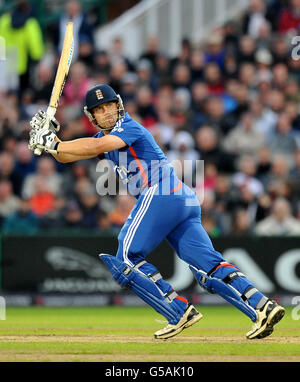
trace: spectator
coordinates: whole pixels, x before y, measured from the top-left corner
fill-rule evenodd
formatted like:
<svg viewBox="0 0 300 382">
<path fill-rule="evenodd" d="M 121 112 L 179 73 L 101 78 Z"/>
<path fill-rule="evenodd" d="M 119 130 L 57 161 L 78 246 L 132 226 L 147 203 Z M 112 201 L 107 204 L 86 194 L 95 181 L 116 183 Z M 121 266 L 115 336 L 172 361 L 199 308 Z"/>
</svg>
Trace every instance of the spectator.
<svg viewBox="0 0 300 382">
<path fill-rule="evenodd" d="M 134 198 L 129 195 L 118 195 L 117 197 L 116 204 L 115 208 L 109 213 L 108 217 L 111 223 L 112 227 L 116 229 L 120 229 L 123 225 L 127 219 L 134 205 Z"/>
<path fill-rule="evenodd" d="M 203 227 L 211 238 L 215 238 L 220 236 L 221 235 L 221 231 L 219 227 L 218 226 L 216 217 L 212 214 L 208 213 L 202 219 L 202 223 Z"/>
<path fill-rule="evenodd" d="M 172 139 L 170 143 L 171 145 L 171 150 L 168 151 L 167 155 L 168 159 L 173 165 L 178 176 L 185 181 L 187 185 L 192 186 L 192 182 L 196 168 L 196 162 L 199 158 L 199 153 L 195 150 L 194 145 L 194 141 L 193 137 L 189 132 L 185 131 L 178 131 Z"/>
<path fill-rule="evenodd" d="M 290 168 L 289 163 L 286 157 L 287 156 L 279 155 L 275 155 L 274 157 L 273 155 L 271 170 L 268 175 L 264 177 L 264 185 L 266 189 L 270 192 L 271 192 L 271 186 L 279 180 L 288 181 Z"/>
<path fill-rule="evenodd" d="M 226 102 L 223 97 L 219 96 L 209 96 L 205 101 L 203 108 L 203 114 L 204 112 L 203 120 L 203 124 L 209 125 L 217 132 L 219 137 L 226 135 L 232 127 L 232 122 L 236 119 L 232 118 L 232 113 L 226 114 L 225 105 Z"/>
<path fill-rule="evenodd" d="M 267 21 L 265 17 L 266 11 L 266 6 L 263 0 L 251 0 L 250 2 L 249 9 L 244 17 L 243 22 L 243 33 L 250 36 L 255 39 L 259 36 L 259 33 L 260 29 L 264 24 Z"/>
<path fill-rule="evenodd" d="M 10 214 L 4 219 L 1 230 L 2 234 L 13 234 L 32 235 L 37 234 L 39 226 L 39 221 L 36 215 L 31 210 L 29 201 L 26 199 L 20 199 L 19 205 L 18 209 L 14 212 Z"/>
<path fill-rule="evenodd" d="M 51 94 L 53 87 L 54 76 L 54 72 L 53 67 L 45 63 L 40 62 L 36 69 L 36 76 L 35 87 L 34 98 L 35 102 L 43 103 L 44 105 L 48 104 Z"/>
<path fill-rule="evenodd" d="M 256 196 L 262 194 L 263 190 L 263 186 L 261 182 L 255 177 L 256 171 L 256 164 L 254 158 L 251 156 L 243 156 L 240 160 L 239 166 L 239 170 L 232 178 L 232 184 L 240 189 L 244 187 L 251 191 L 252 194 Z"/>
<path fill-rule="evenodd" d="M 33 184 L 33 191 L 29 199 L 30 206 L 33 212 L 39 217 L 44 216 L 51 212 L 54 206 L 54 201 L 55 195 L 47 183 L 45 178 L 41 176 L 35 176 Z"/>
<path fill-rule="evenodd" d="M 205 64 L 205 56 L 202 50 L 200 49 L 194 49 L 191 54 L 190 62 L 191 74 L 191 81 L 193 82 L 203 80 L 203 75 Z"/>
<path fill-rule="evenodd" d="M 281 33 L 286 33 L 290 32 L 295 33 L 299 30 L 300 18 L 300 1 L 298 0 L 289 0 L 288 2 L 288 6 L 283 9 L 282 10 L 279 16 L 278 25 L 278 31 Z"/>
<path fill-rule="evenodd" d="M 293 156 L 297 148 L 297 143 L 295 138 L 290 131 L 292 130 L 291 121 L 288 114 L 286 112 L 282 112 L 278 115 L 278 119 L 275 132 L 268 140 L 267 144 L 271 151 L 275 154 L 280 154 L 285 155 L 288 157 Z"/>
<path fill-rule="evenodd" d="M 201 189 L 195 189 L 198 196 L 202 211 L 202 221 L 206 222 L 207 227 L 210 231 L 210 235 L 214 235 L 218 236 L 223 233 L 224 233 L 226 229 L 226 225 L 224 217 L 216 208 L 216 200 L 215 193 L 212 191 L 206 190 L 202 201 Z"/>
<path fill-rule="evenodd" d="M 214 63 L 218 65 L 218 68 L 222 71 L 224 70 L 224 66 L 225 54 L 223 44 L 223 38 L 221 34 L 217 33 L 213 33 L 208 39 L 207 48 L 205 52 L 205 60 L 206 64 L 210 63 Z"/>
<path fill-rule="evenodd" d="M 256 68 L 254 64 L 247 62 L 240 64 L 239 71 L 239 81 L 240 81 L 248 87 L 249 91 L 251 91 L 253 95 L 254 94 L 256 86 Z"/>
<path fill-rule="evenodd" d="M 183 38 L 181 42 L 181 48 L 179 54 L 175 57 L 171 59 L 171 69 L 172 73 L 174 69 L 178 64 L 180 64 L 188 65 L 189 66 L 192 48 L 192 45 L 189 39 L 187 38 Z"/>
<path fill-rule="evenodd" d="M 298 149 L 294 155 L 294 163 L 291 168 L 289 172 L 288 181 L 291 187 L 291 191 L 297 198 L 298 200 L 298 196 L 300 193 L 300 149 Z"/>
<path fill-rule="evenodd" d="M 238 73 L 239 69 L 236 57 L 236 55 L 232 53 L 230 53 L 225 56 L 224 65 L 223 74 L 226 79 L 237 79 L 238 77 Z"/>
<path fill-rule="evenodd" d="M 272 69 L 273 77 L 273 87 L 280 90 L 280 91 L 284 92 L 287 81 L 288 83 L 289 78 L 289 74 L 287 65 L 284 63 L 279 63 L 275 65 L 274 65 Z"/>
<path fill-rule="evenodd" d="M 209 162 L 205 164 L 204 169 L 204 191 L 208 190 L 215 191 L 218 177 L 218 170 L 215 164 Z"/>
<path fill-rule="evenodd" d="M 121 92 L 122 86 L 122 81 L 124 77 L 128 70 L 128 68 L 125 60 L 123 59 L 119 59 L 114 61 L 111 65 L 109 76 L 110 77 L 109 82 L 110 86 L 112 86 L 118 94 Z"/>
<path fill-rule="evenodd" d="M 277 114 L 282 113 L 280 112 L 284 111 L 286 99 L 285 101 L 285 95 L 280 90 L 271 88 L 270 91 L 269 90 L 267 101 L 266 99 L 267 106 L 270 110 Z"/>
<path fill-rule="evenodd" d="M 70 75 L 65 87 L 64 91 L 63 100 L 65 105 L 74 108 L 80 108 L 80 115 L 81 115 L 84 98 L 87 91 L 91 86 L 90 80 L 87 75 L 87 68 L 82 62 L 78 61 L 71 66 Z"/>
<path fill-rule="evenodd" d="M 192 116 L 190 109 L 191 100 L 190 93 L 187 89 L 183 88 L 179 88 L 174 91 L 173 95 L 172 108 L 172 115 L 175 126 L 177 130 L 180 129 L 187 129 L 190 123 Z"/>
<path fill-rule="evenodd" d="M 91 189 L 87 190 L 81 194 L 79 202 L 80 208 L 82 212 L 82 224 L 83 228 L 92 229 L 97 225 L 97 218 L 99 211 L 99 198 L 95 191 Z"/>
<path fill-rule="evenodd" d="M 257 159 L 256 176 L 260 181 L 264 182 L 265 177 L 267 177 L 271 169 L 272 163 L 271 153 L 270 149 L 266 146 L 260 148 L 257 153 Z"/>
<path fill-rule="evenodd" d="M 261 132 L 254 129 L 253 121 L 252 117 L 250 113 L 245 113 L 242 118 L 240 124 L 228 133 L 223 142 L 223 146 L 226 151 L 234 154 L 241 155 L 245 155 L 247 154 L 256 156 L 258 150 L 264 145 L 264 136 Z"/>
<path fill-rule="evenodd" d="M 249 216 L 246 210 L 242 209 L 238 209 L 235 213 L 233 219 L 233 226 L 231 234 L 235 236 L 251 235 L 252 231 Z"/>
<path fill-rule="evenodd" d="M 72 196 L 74 196 L 74 192 L 76 185 L 77 182 L 82 179 L 87 179 L 88 182 L 90 177 L 89 174 L 88 165 L 84 162 L 79 161 L 81 162 L 75 162 L 71 167 L 68 172 L 69 173 L 66 173 L 62 183 L 62 192 L 68 199 L 72 199 Z"/>
<path fill-rule="evenodd" d="M 46 230 L 48 231 L 53 230 L 57 230 L 62 228 L 62 217 L 63 213 L 66 203 L 66 198 L 63 197 L 59 195 L 55 195 L 53 199 L 53 204 L 51 209 L 45 214 L 39 217 L 39 229 L 42 230 Z"/>
<path fill-rule="evenodd" d="M 73 22 L 74 34 L 74 44 L 73 61 L 76 61 L 80 52 L 79 45 L 83 40 L 87 41 L 91 44 L 94 50 L 94 41 L 93 28 L 92 24 L 88 20 L 86 14 L 82 11 L 80 2 L 76 0 L 68 0 L 65 5 L 65 9 L 57 23 L 52 24 L 49 28 L 49 35 L 52 39 L 53 42 L 56 49 L 56 52 L 59 56 L 62 49 L 65 32 L 65 26 L 69 21 Z"/>
<path fill-rule="evenodd" d="M 216 179 L 215 186 L 215 191 L 214 189 L 216 200 L 216 206 L 218 211 L 224 215 L 228 216 L 229 218 L 229 211 L 231 211 L 232 201 L 236 197 L 233 195 L 237 192 L 236 191 L 235 189 L 231 187 L 231 183 L 229 175 L 221 174 L 218 171 L 218 175 Z"/>
<path fill-rule="evenodd" d="M 271 71 L 272 65 L 272 56 L 268 48 L 261 48 L 257 50 L 255 54 L 255 60 L 257 68 L 257 75 L 260 76 L 266 76 L 266 77 L 271 79 L 272 77 L 272 69 Z"/>
<path fill-rule="evenodd" d="M 19 78 L 19 84 L 15 87 L 11 88 L 14 90 L 20 90 L 21 93 L 30 86 L 31 79 L 30 76 L 30 60 L 35 63 L 42 58 L 45 48 L 41 29 L 37 20 L 34 16 L 32 7 L 29 1 L 25 0 L 17 1 L 17 4 L 11 13 L 4 13 L 0 19 L 0 35 L 5 39 L 6 47 L 6 61 L 10 67 L 7 66 L 7 76 L 12 73 L 11 68 L 14 68 Z M 9 86 L 7 90 L 11 89 Z"/>
<path fill-rule="evenodd" d="M 45 188 L 47 188 L 51 194 L 56 195 L 60 193 L 62 182 L 62 175 L 57 172 L 55 166 L 54 160 L 49 157 L 43 156 L 38 160 L 36 173 L 31 174 L 26 177 L 22 187 L 22 191 L 21 193 L 24 198 L 31 198 L 35 193 L 35 183 L 36 179 L 42 179 L 45 184 Z"/>
<path fill-rule="evenodd" d="M 145 86 L 149 87 L 153 92 L 156 92 L 158 87 L 158 80 L 156 76 L 151 63 L 149 60 L 143 59 L 138 62 L 136 67 L 137 85 L 138 87 Z"/>
<path fill-rule="evenodd" d="M 140 59 L 145 59 L 150 61 L 155 71 L 156 67 L 156 60 L 159 53 L 159 41 L 157 36 L 153 35 L 152 35 L 148 37 L 147 42 L 146 50 L 142 54 L 140 57 Z"/>
<path fill-rule="evenodd" d="M 263 236 L 300 236 L 300 223 L 297 219 L 292 216 L 291 211 L 290 205 L 286 199 L 282 198 L 278 198 L 274 203 L 271 214 L 266 218 L 257 224 L 254 231 L 256 235 Z"/>
<path fill-rule="evenodd" d="M 102 232 L 111 232 L 112 228 L 111 226 L 111 222 L 109 216 L 109 214 L 105 212 L 100 210 L 97 215 L 97 224 L 96 228 L 97 232 L 99 230 Z"/>
<path fill-rule="evenodd" d="M 124 48 L 123 41 L 121 37 L 115 37 L 112 42 L 111 51 L 109 52 L 108 61 L 109 63 L 109 58 L 112 63 L 122 60 L 120 61 L 125 61 L 126 65 L 130 71 L 134 71 L 135 69 L 134 65 L 131 62 L 126 56 L 124 52 Z"/>
<path fill-rule="evenodd" d="M 290 54 L 287 42 L 284 36 L 280 35 L 279 36 L 275 36 L 272 43 L 271 42 L 270 48 L 272 55 L 274 65 L 281 63 L 286 64 L 288 60 Z"/>
<path fill-rule="evenodd" d="M 251 189 L 251 184 L 247 183 L 246 183 L 240 187 L 238 196 L 233 202 L 233 213 L 237 210 L 242 209 L 246 210 L 247 213 L 249 218 L 250 224 L 251 228 L 252 227 L 256 220 L 258 206 L 258 202 L 257 195 L 256 196 L 252 187 Z"/>
<path fill-rule="evenodd" d="M 95 73 L 95 77 L 99 74 L 105 74 L 108 76 L 111 69 L 110 57 L 107 51 L 103 50 L 102 50 L 95 52 L 93 62 L 92 72 Z"/>
<path fill-rule="evenodd" d="M 20 202 L 19 198 L 14 195 L 11 182 L 8 180 L 0 180 L 0 222 L 5 218 L 16 211 L 19 207 L 19 202 Z"/>
<path fill-rule="evenodd" d="M 242 36 L 241 36 L 239 41 L 238 52 L 238 61 L 241 62 L 246 62 L 255 63 L 255 49 L 256 51 L 255 41 L 252 37 L 246 34 Z"/>
<path fill-rule="evenodd" d="M 298 140 L 296 136 L 299 135 L 300 131 L 300 115 L 298 106 L 298 102 L 295 100 L 288 100 L 286 103 L 285 111 L 287 114 L 291 122 L 292 128 L 292 132 L 296 133 L 295 134 L 295 138 Z M 296 144 L 299 146 L 299 143 Z"/>
<path fill-rule="evenodd" d="M 73 200 L 69 200 L 67 203 L 63 213 L 62 222 L 62 227 L 69 231 L 70 232 L 82 232 L 83 227 L 82 226 L 82 217 L 83 215 L 81 210 L 77 202 Z"/>
<path fill-rule="evenodd" d="M 205 82 L 203 81 L 204 82 L 196 81 L 198 82 L 194 82 L 191 88 L 191 109 L 193 113 L 192 129 L 195 130 L 201 125 L 204 123 L 205 117 L 205 111 L 204 104 L 209 93 L 208 92 L 208 88 Z"/>
<path fill-rule="evenodd" d="M 157 114 L 155 109 L 153 105 L 152 98 L 153 94 L 150 88 L 146 86 L 143 86 L 139 88 L 136 96 L 137 108 L 138 115 L 142 118 L 142 122 L 145 127 L 147 128 L 151 128 L 157 121 Z"/>
<path fill-rule="evenodd" d="M 20 195 L 22 180 L 20 176 L 16 170 L 15 172 L 15 162 L 12 154 L 8 152 L 5 151 L 0 154 L 0 180 L 7 180 L 12 183 L 11 184 L 13 188 L 13 193 L 17 195 Z"/>
<path fill-rule="evenodd" d="M 138 79 L 136 73 L 132 72 L 128 72 L 123 76 L 122 81 L 122 86 L 121 91 L 120 93 L 124 104 L 129 101 L 133 101 L 133 104 L 135 104 L 134 99 L 135 99 L 135 95 L 137 91 L 137 83 Z"/>
<path fill-rule="evenodd" d="M 212 95 L 221 95 L 223 94 L 225 90 L 224 83 L 224 79 L 223 79 L 221 70 L 218 65 L 214 62 L 210 62 L 205 66 L 204 71 L 204 79 L 207 84 L 209 92 Z"/>
<path fill-rule="evenodd" d="M 158 85 L 159 86 L 163 85 L 164 84 L 171 83 L 171 76 L 172 78 L 171 71 L 171 61 L 167 54 L 165 54 L 161 52 L 157 55 L 155 63 L 155 73 L 157 77 Z"/>
<path fill-rule="evenodd" d="M 258 98 L 254 98 L 250 104 L 250 111 L 252 118 L 254 130 L 262 133 L 264 137 L 265 142 L 272 134 L 274 132 L 277 121 L 277 114 L 270 109 L 265 107 L 262 101 Z"/>
<path fill-rule="evenodd" d="M 20 181 L 20 185 L 19 183 L 20 189 L 17 191 L 16 189 L 16 194 L 20 196 L 21 188 L 26 177 L 30 174 L 31 174 L 35 172 L 36 168 L 37 157 L 33 155 L 33 152 L 28 149 L 28 144 L 26 141 L 22 141 L 18 143 L 16 150 L 16 159 L 15 163 L 14 172 Z"/>
<path fill-rule="evenodd" d="M 189 90 L 191 83 L 191 72 L 189 66 L 185 64 L 181 63 L 180 63 L 175 66 L 172 77 L 172 84 L 174 89 L 183 88 Z"/>
<path fill-rule="evenodd" d="M 224 152 L 219 146 L 218 138 L 216 132 L 209 126 L 205 125 L 198 129 L 195 134 L 196 146 L 199 152 L 201 161 L 203 159 L 205 164 L 207 160 L 208 161 L 215 164 L 220 171 L 228 172 L 232 171 L 234 167 L 233 162 L 234 156 L 231 155 Z"/>
</svg>

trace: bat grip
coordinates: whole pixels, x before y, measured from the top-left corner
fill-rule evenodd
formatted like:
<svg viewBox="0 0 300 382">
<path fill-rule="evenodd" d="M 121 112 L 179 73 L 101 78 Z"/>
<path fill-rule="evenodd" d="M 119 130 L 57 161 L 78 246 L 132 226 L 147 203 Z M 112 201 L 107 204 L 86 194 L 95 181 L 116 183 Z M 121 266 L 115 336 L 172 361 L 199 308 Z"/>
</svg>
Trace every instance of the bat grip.
<svg viewBox="0 0 300 382">
<path fill-rule="evenodd" d="M 38 156 L 40 156 L 42 154 L 42 150 L 40 148 L 36 148 L 34 151 L 34 154 Z"/>
</svg>

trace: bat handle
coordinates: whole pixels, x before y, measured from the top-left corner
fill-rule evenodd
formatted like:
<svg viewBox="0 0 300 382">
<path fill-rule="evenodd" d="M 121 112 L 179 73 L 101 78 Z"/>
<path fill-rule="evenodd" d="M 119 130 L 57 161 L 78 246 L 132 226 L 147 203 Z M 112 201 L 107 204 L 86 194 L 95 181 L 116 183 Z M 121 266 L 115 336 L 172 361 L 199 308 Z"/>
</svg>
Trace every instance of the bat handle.
<svg viewBox="0 0 300 382">
<path fill-rule="evenodd" d="M 42 150 L 40 148 L 36 148 L 34 151 L 34 154 L 38 156 L 40 156 L 42 154 Z"/>
</svg>

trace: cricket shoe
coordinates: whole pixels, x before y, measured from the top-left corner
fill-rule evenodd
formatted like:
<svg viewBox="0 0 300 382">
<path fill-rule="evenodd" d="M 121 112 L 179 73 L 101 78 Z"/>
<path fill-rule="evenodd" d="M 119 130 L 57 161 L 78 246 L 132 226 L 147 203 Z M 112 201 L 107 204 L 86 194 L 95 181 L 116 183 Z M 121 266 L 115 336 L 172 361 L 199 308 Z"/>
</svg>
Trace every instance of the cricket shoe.
<svg viewBox="0 0 300 382">
<path fill-rule="evenodd" d="M 261 339 L 266 337 L 272 334 L 274 325 L 278 323 L 283 317 L 285 313 L 285 309 L 281 306 L 277 304 L 274 300 L 269 300 L 263 307 L 261 310 L 256 310 L 257 314 L 257 319 L 251 329 L 245 336 L 249 339 Z"/>
<path fill-rule="evenodd" d="M 167 339 L 172 337 L 178 334 L 183 330 L 191 326 L 200 320 L 203 316 L 200 312 L 199 313 L 193 305 L 188 305 L 183 315 L 177 324 L 173 325 L 173 324 L 168 323 L 165 328 L 159 330 L 154 333 L 154 337 L 157 339 Z"/>
</svg>

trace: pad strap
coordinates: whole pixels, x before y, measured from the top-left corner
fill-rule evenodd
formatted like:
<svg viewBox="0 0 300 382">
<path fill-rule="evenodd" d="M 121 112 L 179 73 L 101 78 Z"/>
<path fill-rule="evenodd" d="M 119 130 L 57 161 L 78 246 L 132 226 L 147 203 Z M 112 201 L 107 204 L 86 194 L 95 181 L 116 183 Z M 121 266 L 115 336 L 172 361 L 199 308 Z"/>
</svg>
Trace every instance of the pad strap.
<svg viewBox="0 0 300 382">
<path fill-rule="evenodd" d="M 142 261 L 136 264 L 133 268 L 136 269 L 140 268 L 140 267 L 146 263 L 145 259 L 144 261 L 143 259 Z"/>
<path fill-rule="evenodd" d="M 242 272 L 238 271 L 234 271 L 230 273 L 222 280 L 226 283 L 230 283 L 234 280 L 239 277 L 245 277 L 245 276 Z"/>
<path fill-rule="evenodd" d="M 156 282 L 161 279 L 162 279 L 162 276 L 159 271 L 155 271 L 154 273 L 150 274 L 150 273 L 146 275 L 154 282 Z M 142 261 L 136 264 L 133 268 L 137 270 L 142 266 L 147 263 L 145 260 L 142 260 Z"/>
<path fill-rule="evenodd" d="M 255 287 L 251 287 L 247 289 L 242 296 L 241 296 L 244 301 L 246 301 L 250 299 L 255 293 L 260 292 Z"/>
<path fill-rule="evenodd" d="M 260 300 L 256 306 L 255 310 L 256 309 L 261 309 L 266 303 L 269 299 L 265 296 L 263 296 Z"/>
<path fill-rule="evenodd" d="M 148 276 L 153 282 L 157 282 L 158 280 L 162 279 L 162 276 L 159 271 L 157 271 L 152 274 L 148 274 Z"/>
<path fill-rule="evenodd" d="M 164 296 L 167 300 L 172 301 L 179 295 L 173 290 L 171 290 L 171 291 L 165 294 Z"/>
</svg>

